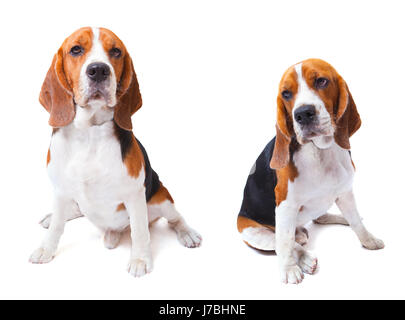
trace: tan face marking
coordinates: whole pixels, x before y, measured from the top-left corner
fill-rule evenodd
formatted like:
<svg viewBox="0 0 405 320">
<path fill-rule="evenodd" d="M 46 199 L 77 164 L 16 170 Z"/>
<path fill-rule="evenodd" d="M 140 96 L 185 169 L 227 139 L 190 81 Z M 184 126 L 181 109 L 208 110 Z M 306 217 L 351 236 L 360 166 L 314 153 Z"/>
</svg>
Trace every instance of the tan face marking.
<svg viewBox="0 0 405 320">
<path fill-rule="evenodd" d="M 113 66 L 115 73 L 117 83 L 119 83 L 121 79 L 124 67 L 124 56 L 128 54 L 125 47 L 121 40 L 111 31 L 107 29 L 103 28 L 99 28 L 99 40 L 103 46 L 104 50 L 108 55 L 110 64 Z M 116 56 L 112 53 L 119 52 L 113 49 L 117 49 L 122 53 L 118 56 Z"/>
<path fill-rule="evenodd" d="M 91 27 L 86 27 L 80 29 L 76 31 L 66 39 L 63 43 L 61 47 L 63 54 L 63 67 L 65 74 L 66 79 L 75 96 L 75 100 L 80 99 L 79 84 L 82 67 L 86 60 L 88 55 L 91 50 L 93 43 L 93 33 Z M 73 47 L 80 47 L 84 50 L 81 54 L 74 56 L 70 53 Z"/>
<path fill-rule="evenodd" d="M 298 92 L 298 87 L 297 74 L 294 68 L 295 67 L 290 67 L 283 75 L 279 85 L 278 97 L 284 102 L 284 105 L 289 116 L 291 116 L 297 92 Z M 291 94 L 291 98 L 287 99 L 283 97 L 283 92 L 290 92 Z"/>
</svg>

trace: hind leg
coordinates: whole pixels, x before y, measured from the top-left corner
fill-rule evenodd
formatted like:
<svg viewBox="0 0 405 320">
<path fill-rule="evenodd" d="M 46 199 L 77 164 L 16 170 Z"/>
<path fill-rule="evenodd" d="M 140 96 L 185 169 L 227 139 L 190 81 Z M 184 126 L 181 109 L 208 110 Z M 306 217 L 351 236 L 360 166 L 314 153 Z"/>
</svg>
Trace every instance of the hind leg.
<svg viewBox="0 0 405 320">
<path fill-rule="evenodd" d="M 148 207 L 149 221 L 153 221 L 161 217 L 166 218 L 171 228 L 176 232 L 179 242 L 186 247 L 191 248 L 199 247 L 202 241 L 202 237 L 194 230 L 188 226 L 184 219 L 176 209 L 172 198 L 166 188 L 162 184 L 159 189 L 154 196 L 150 199 L 148 203 Z"/>
<path fill-rule="evenodd" d="M 242 216 L 238 216 L 237 225 L 238 230 L 240 233 L 244 242 L 251 247 L 259 250 L 268 251 L 275 251 L 275 229 L 271 226 L 265 226 L 260 224 L 255 221 L 248 218 Z"/>
<path fill-rule="evenodd" d="M 347 220 L 341 215 L 336 215 L 327 213 L 312 221 L 317 224 L 339 224 L 349 226 L 349 224 Z"/>
<path fill-rule="evenodd" d="M 243 241 L 252 247 L 260 250 L 269 251 L 275 251 L 275 228 L 271 226 L 264 226 L 252 220 L 245 217 L 239 216 L 238 219 L 238 229 L 242 236 Z M 305 245 L 308 241 L 308 231 L 303 227 L 297 227 L 295 237 L 295 241 L 301 246 Z"/>
<path fill-rule="evenodd" d="M 364 247 L 370 250 L 376 250 L 384 248 L 384 242 L 374 236 L 366 229 L 364 225 L 357 209 L 355 199 L 352 191 L 342 195 L 336 200 L 336 203 L 343 215 L 347 220 L 363 246 Z"/>
<path fill-rule="evenodd" d="M 80 210 L 76 202 L 75 204 L 70 212 L 68 212 L 66 217 L 66 221 L 68 221 L 82 217 L 83 217 L 83 215 L 80 211 Z M 52 215 L 54 214 L 49 214 L 45 216 L 39 223 L 43 228 L 48 229 L 51 223 Z"/>
<path fill-rule="evenodd" d="M 108 249 L 114 249 L 119 245 L 122 234 L 122 232 L 120 231 L 110 230 L 106 230 L 104 234 L 104 239 L 103 237 L 104 242 L 104 246 Z"/>
</svg>

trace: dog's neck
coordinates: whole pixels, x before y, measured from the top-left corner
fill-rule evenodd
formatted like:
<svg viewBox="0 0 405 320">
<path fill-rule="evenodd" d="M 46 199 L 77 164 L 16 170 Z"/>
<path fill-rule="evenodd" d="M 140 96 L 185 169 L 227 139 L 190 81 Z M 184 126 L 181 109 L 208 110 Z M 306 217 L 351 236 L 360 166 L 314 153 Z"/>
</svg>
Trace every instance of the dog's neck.
<svg viewBox="0 0 405 320">
<path fill-rule="evenodd" d="M 76 115 L 74 121 L 74 126 L 80 129 L 83 129 L 94 126 L 99 126 L 103 124 L 108 121 L 112 121 L 114 114 L 114 108 L 108 107 L 104 101 L 97 100 L 90 102 L 87 106 L 83 107 L 76 104 Z"/>
</svg>

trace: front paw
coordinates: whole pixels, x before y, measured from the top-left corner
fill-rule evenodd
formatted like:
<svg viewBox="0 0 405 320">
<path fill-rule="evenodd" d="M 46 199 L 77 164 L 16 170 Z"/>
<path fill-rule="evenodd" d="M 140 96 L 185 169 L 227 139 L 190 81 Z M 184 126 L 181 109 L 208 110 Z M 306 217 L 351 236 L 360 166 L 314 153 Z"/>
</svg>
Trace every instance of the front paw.
<svg viewBox="0 0 405 320">
<path fill-rule="evenodd" d="M 298 261 L 298 263 L 303 272 L 311 275 L 314 274 L 318 266 L 318 261 L 316 257 L 309 253 L 310 252 L 305 251 L 301 256 Z"/>
<path fill-rule="evenodd" d="M 374 237 L 373 235 L 369 234 L 368 237 L 367 237 L 361 241 L 361 244 L 367 249 L 372 250 L 376 250 L 383 249 L 385 246 L 383 241 Z"/>
<path fill-rule="evenodd" d="M 297 284 L 301 283 L 304 278 L 304 276 L 303 272 L 299 266 L 297 265 L 294 265 L 290 266 L 282 267 L 281 274 L 281 279 L 283 283 L 286 283 Z"/>
<path fill-rule="evenodd" d="M 53 260 L 55 254 L 54 250 L 46 249 L 48 248 L 43 248 L 41 247 L 33 252 L 29 260 L 29 262 L 33 263 L 34 264 L 41 264 L 48 263 Z"/>
<path fill-rule="evenodd" d="M 153 264 L 152 259 L 151 257 L 146 257 L 141 258 L 131 258 L 131 259 L 128 266 L 128 273 L 135 277 L 141 277 L 151 272 L 153 268 Z"/>
</svg>

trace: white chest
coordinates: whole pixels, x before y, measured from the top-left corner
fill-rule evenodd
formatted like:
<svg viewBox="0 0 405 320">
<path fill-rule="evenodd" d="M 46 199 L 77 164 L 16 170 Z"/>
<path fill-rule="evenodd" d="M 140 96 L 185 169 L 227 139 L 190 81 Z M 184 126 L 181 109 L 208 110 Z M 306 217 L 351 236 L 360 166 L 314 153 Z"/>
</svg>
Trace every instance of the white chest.
<svg viewBox="0 0 405 320">
<path fill-rule="evenodd" d="M 142 175 L 136 179 L 129 176 L 122 160 L 120 144 L 114 134 L 113 122 L 109 121 L 101 125 L 79 129 L 72 124 L 56 132 L 52 137 L 50 149 L 51 160 L 48 166 L 48 173 L 56 191 L 76 201 L 82 213 L 100 227 L 107 228 L 117 224 L 126 224 L 127 216 L 121 217 L 116 211 L 117 206 L 125 200 L 136 188 L 141 186 Z"/>
<path fill-rule="evenodd" d="M 311 219 L 323 214 L 330 208 L 338 196 L 348 191 L 352 188 L 352 184 L 354 173 L 354 169 L 349 152 L 341 148 L 335 143 L 328 149 L 320 149 L 315 147 L 311 142 L 302 146 L 301 149 L 294 154 L 294 162 L 299 173 L 297 178 L 293 182 L 289 182 L 287 199 L 302 209 L 300 216 L 305 220 L 306 218 Z"/>
</svg>

